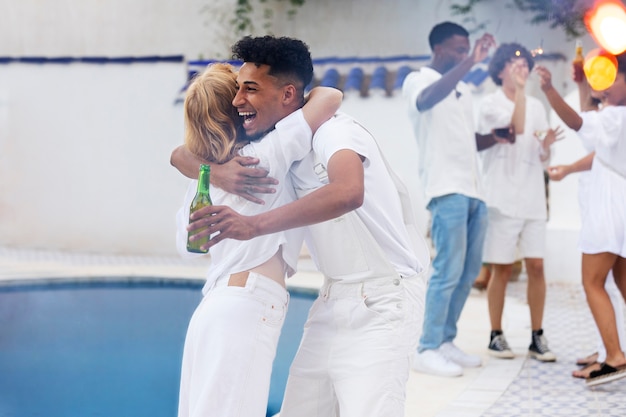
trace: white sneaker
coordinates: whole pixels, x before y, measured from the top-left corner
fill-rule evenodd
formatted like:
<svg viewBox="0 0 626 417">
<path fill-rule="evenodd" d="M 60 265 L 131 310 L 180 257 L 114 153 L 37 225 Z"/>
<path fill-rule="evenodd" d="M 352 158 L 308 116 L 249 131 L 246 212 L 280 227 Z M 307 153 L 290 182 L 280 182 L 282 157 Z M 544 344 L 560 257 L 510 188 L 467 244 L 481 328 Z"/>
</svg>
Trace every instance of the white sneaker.
<svg viewBox="0 0 626 417">
<path fill-rule="evenodd" d="M 414 357 L 413 370 L 419 372 L 433 375 L 451 377 L 459 376 L 463 375 L 463 369 L 457 364 L 449 360 L 437 350 L 426 350 L 421 353 L 417 352 Z"/>
<path fill-rule="evenodd" d="M 441 345 L 438 350 L 441 354 L 449 360 L 463 367 L 467 368 L 480 367 L 482 364 L 482 360 L 480 356 L 468 354 L 464 352 L 451 342 L 446 342 Z"/>
</svg>

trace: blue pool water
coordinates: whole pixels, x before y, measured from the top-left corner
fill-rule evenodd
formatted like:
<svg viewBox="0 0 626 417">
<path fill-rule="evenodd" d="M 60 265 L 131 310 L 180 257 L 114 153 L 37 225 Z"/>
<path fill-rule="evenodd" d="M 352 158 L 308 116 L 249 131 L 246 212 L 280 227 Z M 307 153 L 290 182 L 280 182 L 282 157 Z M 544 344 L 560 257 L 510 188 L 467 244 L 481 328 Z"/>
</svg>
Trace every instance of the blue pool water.
<svg viewBox="0 0 626 417">
<path fill-rule="evenodd" d="M 201 281 L 134 279 L 132 281 L 68 282 L 31 283 L 0 286 L 0 417 L 83 417 L 92 416 L 115 417 L 176 417 L 181 355 L 187 324 L 201 297 Z M 291 290 L 290 305 L 275 361 L 267 416 L 271 416 L 279 411 L 289 366 L 297 348 L 306 316 L 315 295 L 308 291 Z"/>
</svg>

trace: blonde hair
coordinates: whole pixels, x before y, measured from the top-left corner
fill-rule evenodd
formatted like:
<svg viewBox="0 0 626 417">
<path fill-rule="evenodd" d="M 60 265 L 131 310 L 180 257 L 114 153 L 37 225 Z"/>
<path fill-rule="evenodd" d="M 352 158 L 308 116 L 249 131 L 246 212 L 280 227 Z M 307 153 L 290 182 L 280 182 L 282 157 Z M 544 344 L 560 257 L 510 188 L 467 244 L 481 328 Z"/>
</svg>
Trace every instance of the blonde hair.
<svg viewBox="0 0 626 417">
<path fill-rule="evenodd" d="M 227 64 L 216 63 L 208 66 L 205 71 L 195 77 L 188 88 L 184 102 L 185 134 L 184 142 L 189 151 L 198 156 L 211 162 L 223 163 L 233 158 L 242 144 L 237 144 L 237 134 L 241 125 L 241 119 L 232 103 L 237 91 L 236 78 L 233 67 Z"/>
</svg>

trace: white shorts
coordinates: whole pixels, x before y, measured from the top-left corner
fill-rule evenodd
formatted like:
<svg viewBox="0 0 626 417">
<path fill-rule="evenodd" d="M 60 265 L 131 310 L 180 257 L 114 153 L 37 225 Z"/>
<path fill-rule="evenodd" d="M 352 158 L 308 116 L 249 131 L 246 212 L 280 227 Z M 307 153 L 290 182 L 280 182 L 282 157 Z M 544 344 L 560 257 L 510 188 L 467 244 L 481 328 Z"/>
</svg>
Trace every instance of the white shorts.
<svg viewBox="0 0 626 417">
<path fill-rule="evenodd" d="M 516 260 L 526 258 L 543 258 L 545 253 L 546 237 L 546 220 L 524 219 L 511 217 L 504 215 L 498 210 L 493 208 L 488 208 L 488 223 L 483 251 L 483 262 L 497 264 L 513 264 Z"/>
</svg>

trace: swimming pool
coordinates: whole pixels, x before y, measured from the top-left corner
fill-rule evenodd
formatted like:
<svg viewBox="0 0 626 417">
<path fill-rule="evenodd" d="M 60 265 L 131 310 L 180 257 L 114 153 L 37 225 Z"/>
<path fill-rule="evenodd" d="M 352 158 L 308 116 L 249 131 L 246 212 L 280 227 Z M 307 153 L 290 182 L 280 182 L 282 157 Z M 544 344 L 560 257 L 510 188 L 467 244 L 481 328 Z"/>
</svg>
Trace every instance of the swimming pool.
<svg viewBox="0 0 626 417">
<path fill-rule="evenodd" d="M 88 416 L 125 417 L 176 417 L 182 347 L 188 322 L 201 297 L 202 281 L 173 279 L 133 278 L 127 279 L 27 281 L 0 284 L 0 417 L 84 417 Z M 272 416 L 279 411 L 289 366 L 299 343 L 305 318 L 316 294 L 308 290 L 291 289 L 289 310 L 282 333 L 273 372 L 267 416 Z"/>
</svg>

